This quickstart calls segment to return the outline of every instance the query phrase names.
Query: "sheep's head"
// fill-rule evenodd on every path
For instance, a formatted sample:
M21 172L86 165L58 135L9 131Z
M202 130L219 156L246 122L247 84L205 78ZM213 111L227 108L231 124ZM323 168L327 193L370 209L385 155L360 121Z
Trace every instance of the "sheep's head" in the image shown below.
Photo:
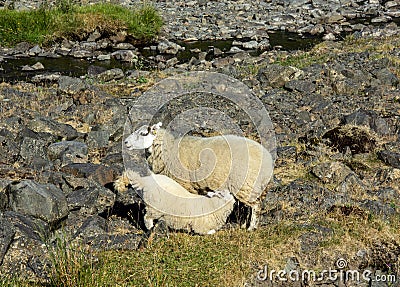
M162 124L160 121L159 123L152 125L153 126L144 125L139 128L126 138L124 142L128 150L139 149L145 149L151 147L156 136L158 130L161 128Z

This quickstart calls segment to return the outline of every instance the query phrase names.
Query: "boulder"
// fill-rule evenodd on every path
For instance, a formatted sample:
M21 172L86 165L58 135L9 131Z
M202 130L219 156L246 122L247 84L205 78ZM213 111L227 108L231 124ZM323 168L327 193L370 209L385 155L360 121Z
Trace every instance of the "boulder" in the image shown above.
M11 210L23 214L32 216L43 220L50 224L54 224L56 223L68 215L68 207L66 198L62 191L59 188L52 184L40 184L31 180L23 180L20 182L9 185L7 191L9 195L9 205Z

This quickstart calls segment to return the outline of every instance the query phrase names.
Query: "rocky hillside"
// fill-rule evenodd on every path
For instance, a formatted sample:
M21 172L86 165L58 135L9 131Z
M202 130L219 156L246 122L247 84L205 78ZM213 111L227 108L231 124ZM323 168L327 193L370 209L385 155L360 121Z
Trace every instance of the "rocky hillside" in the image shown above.
M329 6L312 1L284 1L254 1L266 11L271 7L277 7L273 13L257 14L243 2L234 5L228 1L193 1L175 4L160 1L157 5L165 8L165 15L183 9L184 13L170 21L164 31L169 40L160 40L154 48L158 54L152 60L159 69L143 71L138 65L122 69L90 65L84 76L76 77L58 73L42 73L39 68L24 81L2 82L0 87L0 273L49 283L52 272L51 248L62 237L74 244L78 242L96 256L106 251L131 250L132 258L158 240L168 238L169 233L160 226L149 232L143 228L143 203L131 187L124 193L117 193L112 184L124 169L121 151L124 125L130 109L140 95L159 80L187 71L206 70L225 74L244 82L266 107L273 122L278 145L274 176L263 196L262 219L260 229L249 235L239 228L248 211L239 206L225 229L210 239L203 239L195 249L203 250L206 240L255 239L240 251L241 268L227 264L214 272L220 276L216 282L228 286L300 286L300 282L273 285L267 280L261 280L256 276L266 262L284 270L326 269L343 257L346 261L346 270L371 270L372 277L394 275L397 281L373 283L363 280L343 285L340 279L323 281L324 286L398 286L400 278L400 147L399 139L400 79L400 35L398 26L394 22L381 26L366 26L340 41L324 41L308 51L284 51L267 49L251 55L242 47L225 52L210 46L206 52L194 53L190 61L182 62L168 55L178 53L180 48L174 41L187 38L208 39L216 26L220 37L225 24L237 32L227 31L226 38L238 38L239 27L228 25L243 18L244 27L249 24L266 27L269 20L279 24L278 18L265 19L286 9L297 11L307 25L290 13L280 17L286 30L316 29L319 24L309 20L325 13ZM342 1L334 7L346 19L362 10L369 16L382 13L381 20L396 16L397 1ZM236 11L239 16L230 22L224 17L209 25L217 5L226 5L226 11ZM193 36L189 31L199 19L185 15L195 9L203 9L202 26ZM33 47L25 43L13 49L2 49L3 56L27 54ZM175 235L170 237L168 243L178 238L186 243L199 239L191 235ZM344 20L331 11L326 18L332 24ZM128 286L145 284L137 278L131 277ZM316 286L316 282L305 280L301 286ZM269 250L257 253L270 240ZM180 284L175 279L168 279L170 286ZM231 281L222 278L228 272L232 273ZM186 16L188 25L179 25ZM128 48L129 43L113 43ZM245 120L236 112L238 122ZM207 267L214 263L203 260ZM219 284L211 281L203 285ZM329 27L321 24L327 33ZM213 108L221 108L217 102ZM137 266L144 268L138 260Z

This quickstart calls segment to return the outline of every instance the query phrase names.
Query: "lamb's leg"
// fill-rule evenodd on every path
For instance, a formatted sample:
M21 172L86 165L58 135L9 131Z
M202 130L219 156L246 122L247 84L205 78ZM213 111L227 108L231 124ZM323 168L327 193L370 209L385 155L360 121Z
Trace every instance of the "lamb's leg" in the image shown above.
M154 225L153 219L151 217L151 219L146 216L148 215L144 215L144 223L147 229L150 230Z
M259 217L260 207L258 203L251 207L251 215L250 224L248 230L250 231L255 230L258 226Z

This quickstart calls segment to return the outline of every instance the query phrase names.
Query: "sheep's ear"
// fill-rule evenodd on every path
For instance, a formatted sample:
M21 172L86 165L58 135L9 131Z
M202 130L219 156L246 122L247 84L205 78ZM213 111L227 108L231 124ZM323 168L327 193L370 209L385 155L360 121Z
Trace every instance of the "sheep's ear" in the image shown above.
M162 122L158 122L158 123L151 126L150 129L151 132L154 136L157 132L161 127L162 126Z

